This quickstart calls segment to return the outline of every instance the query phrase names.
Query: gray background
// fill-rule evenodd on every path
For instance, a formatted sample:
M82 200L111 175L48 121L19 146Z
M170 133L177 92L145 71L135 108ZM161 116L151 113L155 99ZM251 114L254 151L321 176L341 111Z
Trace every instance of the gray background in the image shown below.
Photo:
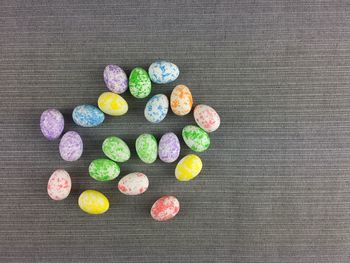
M1 97L0 126L1 130L0 155L0 262L290 262L350 262L350 239L350 128L350 30L350 1L179 1L84 1L78 0L38 1L0 0L0 91ZM117 180L106 183L96 182L87 175L87 167L94 158L102 157L101 144L106 135L118 135L133 146L135 138L142 132L154 133L157 137L168 131L180 132L183 126L194 122L192 116L178 117L171 113L160 125L152 125L143 118L143 110L146 100L136 100L127 92L124 96L129 103L130 111L123 117L108 117L101 127L83 129L73 125L70 114L75 106L84 103L96 103L99 94L106 91L102 77L104 66L110 63L118 64L129 72L135 66L147 67L158 57L177 63L181 71L179 79L172 85L154 85L153 93L169 94L176 83L189 85L196 103L208 104L216 108L222 118L222 127L212 135L211 149L200 155L204 164L203 172L196 180L186 183L178 182L174 177L175 164L165 164L158 161L151 165L142 164L133 151L132 160L121 166L123 174L134 171L144 172L151 178L149 191L138 197L125 197L116 190ZM81 132L85 145L84 155L78 162L70 163L61 160L58 151L58 141L50 142L44 139L38 127L41 111L54 106L66 114L66 129ZM102 216L88 216L77 207L79 193L88 188L103 191L111 201L110 211ZM56 168L67 168L74 182L70 197L60 203L48 199L46 188L48 178ZM174 220L164 223L154 222L148 214L152 203L165 193L177 196L183 208ZM183 145L182 156L191 152Z

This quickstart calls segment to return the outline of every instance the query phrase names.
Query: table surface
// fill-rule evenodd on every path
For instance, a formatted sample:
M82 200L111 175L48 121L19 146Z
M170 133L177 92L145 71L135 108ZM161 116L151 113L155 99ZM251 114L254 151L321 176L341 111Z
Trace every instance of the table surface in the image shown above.
M350 34L350 1L246 1L153 1L76 0L50 1L0 0L0 94L1 100L0 137L0 262L256 262L349 262L350 240L350 88ZM130 105L128 115L108 118L99 128L80 128L73 124L70 113L76 105L87 103L95 104L100 93L106 91L102 76L105 65L113 63L121 66L129 73L136 66L148 68L149 64L160 58L175 62L182 72L176 83L169 85L154 85L152 94L161 93L169 95L175 84L185 84L191 88L195 103L208 104L218 111L222 120L222 127L211 135L212 144L209 150L200 154L205 167L198 178L190 182L178 182L174 176L175 164L166 164L159 161L149 165L143 164L136 156L133 145L137 136L144 132L153 133L159 138L164 132L173 131L179 135L183 126L194 123L193 116L177 117L171 113L158 125L149 124L142 115L146 100L135 100L128 91L123 95ZM124 196L116 190L117 180L99 183L88 176L87 167L93 159L103 157L100 144L107 135L118 135L132 147L132 159L121 167L123 175L136 170L146 173L150 180L150 188L144 195L135 197ZM39 118L42 111L53 106L64 112L67 130L75 130L82 135L85 147L83 157L72 164L59 159L58 141L46 141L39 131ZM77 205L78 196L84 189L96 189L106 194L110 201L110 209L105 215L91 216L83 213ZM149 214L150 207L157 198L166 194L176 195L181 203L181 211L174 220L161 223L153 221ZM66 169L71 175L73 184L71 195L64 201L56 202L49 199L46 190L48 178L58 168ZM191 152L182 142L181 157Z

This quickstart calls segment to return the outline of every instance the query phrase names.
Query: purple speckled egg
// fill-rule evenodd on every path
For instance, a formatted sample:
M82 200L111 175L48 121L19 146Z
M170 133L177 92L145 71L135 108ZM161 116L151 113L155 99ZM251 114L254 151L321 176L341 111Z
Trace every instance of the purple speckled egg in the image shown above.
M104 74L104 80L108 89L113 92L119 94L125 92L128 86L128 79L126 74L123 69L116 65L108 65L105 67Z
M59 151L62 158L66 161L74 161L78 160L81 156L83 152L83 142L80 136L77 132L73 131L67 131L62 137L59 146Z
M175 161L178 159L180 152L180 143L178 138L175 133L170 132L165 134L161 137L161 138L159 142L159 147L158 154L159 152L159 157L163 162L170 163Z
M58 138L59 138L63 131L64 127L64 118L61 112L55 109L48 109L41 114L40 123L40 128L43 135L49 140L54 140Z

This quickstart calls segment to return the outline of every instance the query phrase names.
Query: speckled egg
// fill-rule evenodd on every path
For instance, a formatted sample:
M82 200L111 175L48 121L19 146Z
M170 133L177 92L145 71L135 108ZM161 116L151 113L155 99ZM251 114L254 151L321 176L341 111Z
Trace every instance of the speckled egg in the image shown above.
M170 163L175 161L178 159L180 152L180 143L178 138L175 133L171 132L164 134L161 138L159 142L158 153L159 157L163 162Z
M47 191L49 196L54 200L62 200L66 198L67 198L70 193L72 184L70 176L67 171L66 171L62 169L57 169L50 177L47 186Z
M115 179L120 173L120 169L118 165L114 162L108 159L95 159L90 163L89 168L89 175L93 178L98 181L109 181Z
M149 185L149 181L146 175L142 173L136 172L127 175L122 178L121 179L118 184L118 188L120 192L126 195L138 195L143 193L147 190Z
M85 212L89 214L101 214L106 212L109 208L109 201L105 195L100 192L93 190L85 190L85 191L81 193L78 200L78 204L81 209Z
M74 161L78 160L81 156L83 152L83 142L80 136L77 132L73 131L67 131L62 137L59 146L59 151L61 156L63 160L68 161Z
M105 113L109 115L116 116L120 116L126 114L128 110L128 105L124 98L117 94L110 92L104 92L99 96L98 101L98 107Z
M126 74L123 69L116 65L107 65L104 70L103 77L104 75L104 80L108 89L113 92L119 94L125 92L128 86L128 79Z
M194 117L197 124L208 133L212 132L218 129L220 125L220 118L217 112L211 107L206 105L200 104L195 107L194 112Z
M175 170L175 174L176 178L180 181L188 181L193 179L201 172L202 168L202 162L200 158L196 155L192 154L189 154L182 158L177 165Z
M178 199L173 196L167 195L158 199L153 205L150 213L153 219L157 221L166 221L176 216L178 213L180 209L180 205Z
M209 134L199 127L194 125L188 125L183 128L182 132L182 136L184 141L189 148L196 152L202 152L208 149L210 145L210 139Z
M147 103L145 107L144 113L145 117L149 122L154 123L158 123L162 121L166 116L168 111L169 103L167 96L163 94L157 94L152 97Z
M40 121L40 128L43 135L49 140L54 140L58 138L59 138L63 131L64 127L64 118L61 112L56 109L48 109L41 114Z
M188 87L184 85L177 85L173 90L170 98L171 108L174 113L175 114L181 116L188 114L191 110L193 103L192 95Z
M139 99L147 97L150 93L152 88L151 87L151 81L148 75L147 71L142 68L138 67L137 67L132 70L130 75L129 78L129 86L130 92L135 98L139 98Z
M137 139L135 145L136 151L140 159L144 162L149 164L154 162L156 160L157 156L157 143L156 139L153 135L149 134L141 134Z
M161 60L163 61L157 61L151 64L148 71L150 79L155 83L160 84L166 84L174 81L178 78L179 74L179 70L177 66L174 64L170 62L165 61Z
M110 136L105 139L102 145L102 150L107 157L114 161L119 162L125 162L130 159L130 150L127 144L121 139L115 136Z
M80 105L74 108L72 115L73 120L78 126L87 127L95 127L99 125L103 122L105 118L104 114L100 109L95 106L87 104L83 105Z

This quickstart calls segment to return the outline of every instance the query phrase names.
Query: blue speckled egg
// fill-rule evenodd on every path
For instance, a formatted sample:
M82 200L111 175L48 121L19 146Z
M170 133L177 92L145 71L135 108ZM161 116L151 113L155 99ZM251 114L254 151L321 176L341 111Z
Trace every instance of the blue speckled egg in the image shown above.
M152 97L147 103L144 112L145 118L152 123L158 123L162 121L166 116L168 111L169 106L169 102L167 97L163 94L157 94Z
M73 120L77 125L84 127L95 127L99 125L103 122L105 118L104 114L100 109L95 106L86 104L75 107L72 114Z
M160 84L166 84L174 81L178 78L179 74L179 68L174 64L170 62L164 61L157 61L153 63L150 66L148 71L150 79L155 83Z

